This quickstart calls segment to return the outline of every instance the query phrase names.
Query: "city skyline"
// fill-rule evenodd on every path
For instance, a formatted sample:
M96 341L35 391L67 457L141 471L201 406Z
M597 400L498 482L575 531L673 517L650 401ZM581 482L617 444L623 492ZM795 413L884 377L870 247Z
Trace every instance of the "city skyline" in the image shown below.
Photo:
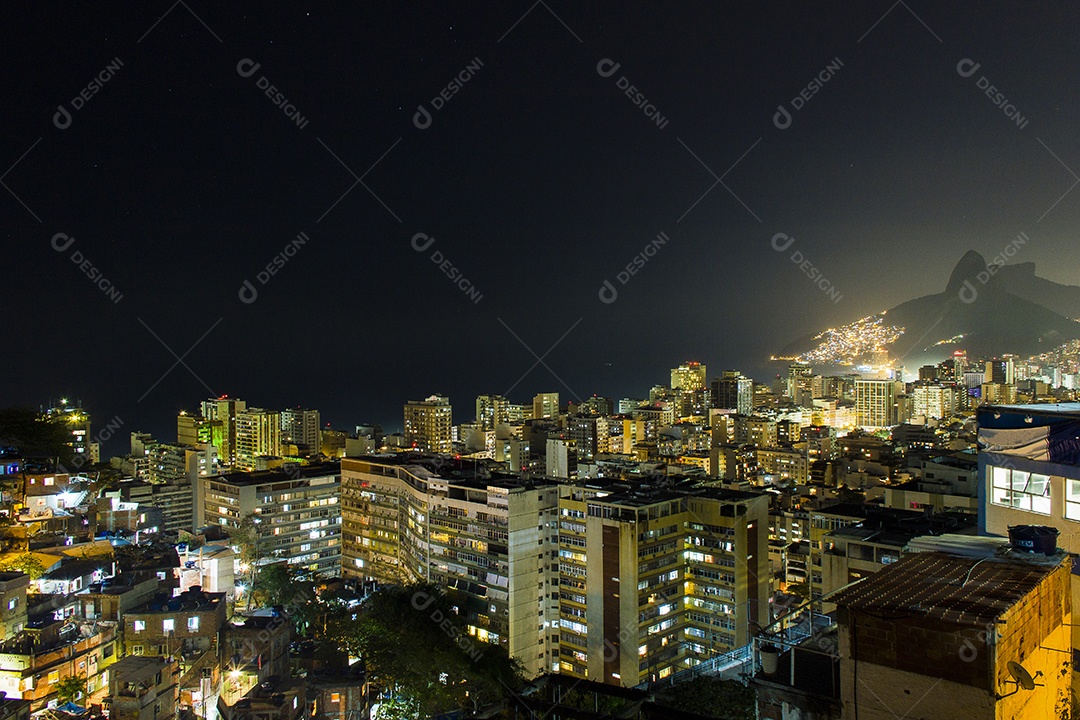
M17 7L3 54L14 89L5 116L0 202L9 253L0 294L26 346L10 354L3 404L37 405L63 391L82 399L96 419L123 418L126 429L164 433L176 412L225 393L267 407L315 406L335 428L371 420L397 428L402 403L440 392L465 405L479 393L501 393L523 402L538 392L616 397L644 393L687 357L764 381L773 373L768 358L799 337L848 323L941 288L968 249L996 259L1022 233L1027 241L1008 262L1033 262L1041 276L1071 286L1080 275L1069 231L1080 211L1071 192L1080 156L1070 133L1079 100L1069 78L1078 58L1068 36L1076 12L1062 6L1024 14L1005 4L984 5L978 14L915 3L857 5L841 15L826 5L782 4L733 10L709 5L421 5L408 12L381 6L341 9L301 6L262 16L195 2L125 9L49 5Z

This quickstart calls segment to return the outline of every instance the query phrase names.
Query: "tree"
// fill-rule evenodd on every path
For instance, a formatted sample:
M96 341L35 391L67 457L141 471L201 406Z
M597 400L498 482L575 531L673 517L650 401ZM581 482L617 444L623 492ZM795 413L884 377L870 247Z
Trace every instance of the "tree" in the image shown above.
M656 703L678 710L721 720L754 720L757 716L757 703L755 691L739 682L710 676L700 676L666 690L657 696Z
M45 568L41 562L31 552L26 552L11 558L0 562L0 570L7 572L23 572L30 576L30 580L36 580L44 574Z
M520 666L498 645L481 642L469 636L465 622L458 614L450 598L437 585L420 583L382 588L371 595L356 609L337 608L316 631L316 640L336 642L341 649L362 658L370 676L396 704L411 708L415 703L422 717L458 710L473 712L500 700L523 685Z
M811 587L807 582L803 581L791 582L786 584L786 592L790 594L795 595L801 598L805 601L809 601L811 598Z
M69 701L74 701L81 698L85 694L87 687L87 681L86 676L80 675L72 675L58 681L55 685L59 700L62 704Z
M71 430L60 416L48 417L31 408L18 407L0 408L0 445L15 445L24 455L43 455L58 459L60 463L67 464L71 462L74 456L74 450L67 444L71 439Z
M283 562L260 566L249 598L254 598L254 603L265 608L278 606L286 609L298 633L303 634L312 622L320 607L315 592L315 583L309 572Z
M242 570L247 569L249 582L247 606L250 610L254 597L257 567L257 562L261 558L258 545L258 526L261 520L253 513L248 513L241 518L237 527L228 531L230 541L237 546Z

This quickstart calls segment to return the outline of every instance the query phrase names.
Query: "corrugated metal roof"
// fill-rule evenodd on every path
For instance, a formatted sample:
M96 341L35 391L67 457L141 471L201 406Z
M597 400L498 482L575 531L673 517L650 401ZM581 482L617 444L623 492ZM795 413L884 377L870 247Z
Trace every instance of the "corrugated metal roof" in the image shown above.
M851 586L841 590L828 599L841 607L902 616L918 615L946 622L968 625L982 625L994 621L1025 596L1067 559L1067 555L1046 556L983 558L962 557L940 552L923 552L907 555L900 561Z

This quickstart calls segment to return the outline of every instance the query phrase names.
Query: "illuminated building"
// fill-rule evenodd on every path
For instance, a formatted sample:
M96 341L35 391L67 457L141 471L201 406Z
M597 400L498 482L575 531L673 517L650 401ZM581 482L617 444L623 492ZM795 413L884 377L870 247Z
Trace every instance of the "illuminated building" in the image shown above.
M238 399L222 396L221 398L211 399L201 402L201 413L203 418L210 421L220 421L222 425L220 445L218 446L220 459L223 465L230 467L237 463L236 436L236 422L237 414L246 410L246 402Z
M549 437L546 442L546 474L551 477L560 478L569 478L576 475L577 456L577 441L572 439Z
M598 453L606 453L610 451L610 424L614 421L605 416L592 415L569 417L566 421L566 426L561 435L567 439L576 441L577 457L581 460L590 460Z
M838 399L843 396L844 388L844 379L836 376L825 376L815 375L811 380L810 386L812 399L827 398L833 398Z
M172 720L177 714L180 666L173 658L128 656L112 665L107 704L110 720Z
M704 389L707 384L707 375L706 366L697 362L689 361L670 371L670 387L674 390L694 391Z
M262 408L248 408L237 412L235 419L235 465L242 470L254 470L257 465L256 459L262 456L276 456L281 454L281 427L280 414L276 411L267 410Z
M736 370L726 372L712 382L712 408L725 409L743 415L750 415L753 411L753 381Z
M1072 695L1070 561L1068 554L1036 555L1010 550L1008 540L947 535L923 540L928 550L909 554L858 583L844 588L830 598L838 607L842 720L895 720L896 716L996 720L1068 716Z
M856 424L860 427L873 430L893 427L899 423L897 405L898 385L903 385L891 379L860 379L855 382L856 404Z
M734 419L733 443L740 445L747 444L762 448L776 447L778 443L778 427L776 421L765 417L736 415Z
M300 567L335 576L339 574L341 553L340 466L336 463L303 466L290 464L274 470L229 473L214 477L199 478L196 526L221 525L228 533L238 527L242 519L250 515L256 519L257 542L256 554L268 560L279 559Z
M529 677L548 671L559 661L554 652L558 635L558 565L551 558L557 547L558 491L553 481L489 471L477 463L412 453L392 458L342 459L342 572L345 577L393 582L432 581L446 588L474 638L501 645L522 663ZM442 477L454 468L469 470L460 477Z
M178 444L191 446L193 447L206 444L214 446L217 450L216 455L219 459L225 457L223 449L227 446L225 422L218 420L211 420L181 412L177 419L177 432Z
M982 406L977 413L979 449L978 454L980 529L991 535L1006 536L1010 526L1027 525L1050 526L1058 531L1058 546L1070 553L1080 553L1080 411L1080 403ZM1080 628L1071 628L1072 634L1065 640L1075 652L1080 652ZM1080 598L1080 576L1072 575L1073 598Z
M760 447L755 449L754 453L760 472L774 476L778 480L790 480L797 483L805 483L809 480L808 459L804 450Z
M608 441L608 452L616 454L623 454L628 455L633 453L635 447L639 444L645 442L645 420L638 418L632 418L617 416L610 420L608 427L609 436ZM598 449L602 441L598 440Z
M614 404L610 399L594 395L581 402L576 411L583 414L606 416L612 415L614 411Z
M19 634L25 626L27 621L27 590L30 578L27 574L20 572L0 572L0 643L5 643Z
M666 678L717 654L749 643L751 624L767 620L770 577L767 545L768 497L758 494L708 488L688 488L588 484L559 486L559 672L574 677L629 687Z
M1014 404L1017 400L1017 385L985 382L981 386L981 399L984 404Z
M1003 359L996 359L985 362L984 383L1008 384L1011 385L1016 383L1015 370L1015 365L1013 357L1007 357Z
M219 635L226 621L226 593L205 592L200 588L192 588L175 596L158 595L146 603L125 613L122 618L125 655L160 657L181 656L186 664L191 664L207 653L216 661L218 651Z
M634 409L630 414L633 419L644 421L644 440L648 442L655 442L661 429L674 425L675 419L675 414L669 403L661 401L640 406Z
M281 441L298 447L302 454L317 454L320 449L320 414L318 410L297 408L283 410L280 415Z
M449 398L437 395L433 395L424 400L407 402L404 407L404 437L406 446L425 452L451 453L452 449L452 410Z
M540 393L533 397L533 419L552 418L559 416L560 408L559 393Z
M87 682L87 695L97 699L106 696L111 667L120 654L117 641L117 626L111 623L87 623L83 631L62 630L81 619L74 614L77 610L63 596L48 602L30 605L27 624L35 627L32 634L24 628L22 633L6 642L0 655L0 688L8 699L17 698L30 702L30 710L36 718L40 712L58 704L57 682L76 676L83 676ZM33 603L33 594L26 601Z
M425 579L447 588L475 638L503 644L532 676L549 670L630 687L652 676L660 678L748 641L749 624L766 611L769 586L766 525L769 499L764 495L700 488L651 488L647 486L555 484L551 481L499 473L439 457L405 456L392 459L363 458L342 460L343 574L348 577L396 582Z
M289 653L292 623L284 617L266 609L237 615L225 626L222 633L223 657L229 659L224 669L226 678L222 700L227 704L234 705L258 684L291 677ZM270 715L259 713L256 718L279 717L277 713Z
M933 383L931 384L918 384L912 389L913 411L913 417L923 417L929 419L942 419L951 417L957 413L957 394L955 386Z
M498 425L510 423L510 404L506 397L499 395L479 395L476 400L476 423L482 431L495 430Z
M789 366L788 371L785 394L794 400L799 405L800 391L810 391L813 377L813 369L809 364L797 363Z

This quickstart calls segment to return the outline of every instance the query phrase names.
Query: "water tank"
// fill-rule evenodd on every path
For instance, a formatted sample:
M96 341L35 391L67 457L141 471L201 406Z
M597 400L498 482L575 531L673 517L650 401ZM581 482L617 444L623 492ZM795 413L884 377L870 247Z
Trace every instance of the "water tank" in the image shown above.
M1059 531L1053 527L1034 525L1022 525L1018 526L1009 526L1008 531L1012 549L1018 552L1034 554L1054 555L1057 549L1056 544Z

